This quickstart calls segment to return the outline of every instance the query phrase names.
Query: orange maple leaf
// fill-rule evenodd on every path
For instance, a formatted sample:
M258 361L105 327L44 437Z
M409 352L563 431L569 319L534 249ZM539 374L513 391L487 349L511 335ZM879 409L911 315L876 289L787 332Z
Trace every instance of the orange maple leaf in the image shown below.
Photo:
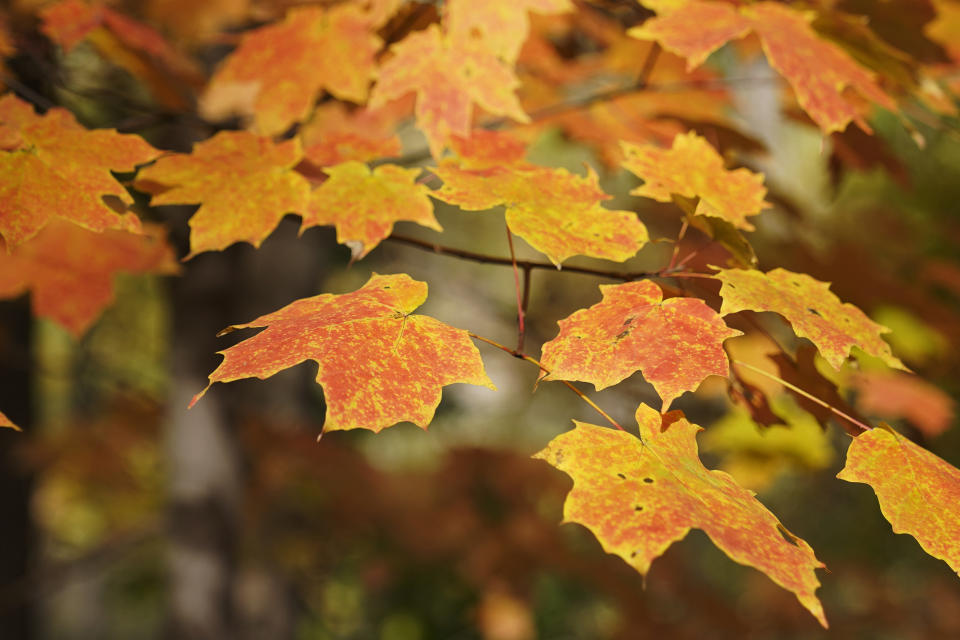
M795 594L802 605L826 628L827 624L821 604L814 592L820 586L814 570L823 567L808 544L792 534L753 495L725 472L706 470L699 458L695 436L702 428L687 421L679 411L664 415L641 403L635 414L643 441L626 432L574 421L575 429L554 438L535 458L542 459L572 477L574 484L564 503L564 522L576 522L590 529L607 552L618 556L643 575L647 573L653 560L662 555L672 543L681 539L694 527L702 529L720 549L736 562L757 568L779 585Z
M457 142L458 148L467 155L459 160L445 159L432 171L445 182L440 189L430 192L433 197L471 211L487 210L505 204L507 226L557 265L573 255L583 255L623 262L632 256L649 240L646 228L634 212L605 209L600 203L610 198L600 187L596 173L590 168L586 176L575 175L562 168L548 168L522 162L519 147L504 141L483 151L485 144L496 136L481 135L478 143ZM469 153L480 149L478 155Z
M579 380L593 383L598 390L617 384L639 370L663 399L663 411L667 410L674 399L686 391L693 391L709 375L729 376L729 362L722 346L723 341L742 333L726 326L720 316L701 300L692 298L671 298L664 301L660 287L647 280L616 285L601 285L602 301L559 321L560 331L556 337L543 345L541 361L550 373L541 375L544 380Z
M852 120L865 131L871 131L864 119L864 105L861 100L852 99L844 92L851 90L866 99L891 110L896 110L895 101L876 84L873 73L860 65L839 46L820 37L810 25L814 14L796 10L775 2L758 2L739 8L729 3L691 0L687 2L668 3L654 8L662 14L627 32L635 37L659 42L664 48L686 58L691 69L699 65L715 50L730 40L742 37L752 30L757 34L770 65L784 76L792 86L800 105L825 133L843 130Z
M410 314L427 299L427 285L404 275L374 275L361 289L342 295L326 294L300 300L246 324L230 326L224 333L238 329L266 327L262 332L221 352L225 359L210 376L208 387L195 397L191 406L216 382L226 382L251 377L266 378L309 359L318 363L317 382L323 386L327 408L324 430L370 429L377 432L400 421L410 421L426 429L439 403L443 386L461 382L494 388L486 374L478 351L466 332L426 316Z
M777 268L765 274L761 271L737 269L720 269L714 276L723 283L719 293L723 299L720 314L727 315L745 310L775 312L787 319L798 336L810 339L829 364L838 370L850 354L853 347L858 347L866 353L881 359L891 367L906 369L902 362L891 353L890 347L880 335L891 330L870 320L860 309L848 303L842 303L829 289L829 283L820 282L808 275Z
M116 198L126 206L134 201L126 190L112 175L110 171L132 171L136 166L153 160L161 153L137 135L118 134L115 130L88 130L82 127L66 109L54 108L39 117L28 103L10 94L0 97L0 227L0 234L9 249L30 239L53 219L62 218L94 231L109 229L140 230L139 220L132 214L120 215L103 201L104 196Z
M493 55L486 52L467 49L466 45L442 34L438 26L432 25L425 30L413 33L389 48L394 56L381 66L369 103L373 109L413 92L418 96L415 109L417 124L426 135L433 157L438 158L452 135L467 137L470 133L474 103L492 114L507 116L519 122L529 122L514 92L519 82L512 68Z
M34 316L49 318L65 328L76 338L83 335L114 297L113 276L119 272L173 274L179 271L172 248L167 244L164 229L154 225L147 225L142 235L118 231L92 232L63 220L54 220L30 240L16 247L9 253L0 252L0 298L14 298L30 290Z
M283 21L246 32L236 50L228 56L211 80L201 104L201 111L207 118L216 119L235 114L254 115L254 130L265 135L282 134L292 123L305 120L321 91L325 89L337 98L360 103L366 101L370 83L374 76L376 54L384 43L376 34L376 23L372 16L356 5L346 3L327 9L320 7L301 7L290 9Z
M738 228L750 231L755 229L746 217L756 215L770 205L764 199L766 193L762 174L756 174L745 168L726 170L721 157L707 141L692 131L675 137L671 149L667 150L651 145L637 145L625 142L621 146L626 157L623 167L646 182L629 193L651 198L661 202L671 202L673 193L688 198L699 198L695 214L722 218Z
M336 226L338 243L349 245L354 259L361 259L389 235L396 221L412 221L438 231L443 231L433 214L433 204L427 195L431 192L425 185L416 183L420 169L407 169L394 165L382 165L371 171L364 163L352 161L324 169L330 177L314 190L303 218L303 227L331 224Z
M155 164L140 171L135 182L136 188L152 194L151 205L203 203L189 221L191 250L186 260L204 251L221 250L236 242L247 241L257 248L273 230L286 213L304 213L310 198L310 187L307 179L292 169L303 159L299 139L292 139L278 144L246 131L223 131L212 137L196 144L191 154L170 155L159 159Z
M554 14L572 11L574 6L570 0L485 0L479 3L472 0L449 0L446 4L446 17L447 33L452 40L465 43L466 46L483 50L501 58L511 64L515 63L529 31L528 11L543 14Z
M19 432L21 429L11 421L0 411L0 427L11 428Z
M960 575L960 495L960 471L939 457L915 444L891 429L880 427L863 433L852 440L847 453L846 466L836 477L850 482L865 483L872 487L877 496L883 516L891 523L894 533L906 533L914 537L928 554L943 560Z

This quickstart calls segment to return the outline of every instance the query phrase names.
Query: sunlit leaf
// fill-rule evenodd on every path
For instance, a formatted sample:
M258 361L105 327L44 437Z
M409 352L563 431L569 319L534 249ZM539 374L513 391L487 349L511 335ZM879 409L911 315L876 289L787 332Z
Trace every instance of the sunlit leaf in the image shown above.
M840 301L829 289L829 283L820 282L807 275L778 268L766 273L754 270L720 269L715 276L724 283L719 292L723 299L721 316L745 310L775 312L787 319L798 336L810 339L831 366L838 369L849 356L853 347L858 347L868 354L879 358L892 367L905 369L904 364L892 354L889 345L880 337L887 329L871 320L855 306Z
M132 214L119 214L104 202L104 196L112 196L127 206L133 203L132 198L110 171L129 171L161 154L139 136L119 134L114 130L88 130L79 125L69 111L55 107L42 116L35 114L31 106L13 95L0 96L0 230L0 235L10 249L34 236L53 219L63 218L93 231L111 229L140 230L139 220Z
M139 173L135 184L137 188L154 194L150 205L188 204L202 203L189 222L191 230L189 258L205 251L221 250L236 242L245 241L258 247L288 212L302 213L306 210L310 195L310 187L307 179L292 170L302 158L302 149L297 138L277 144L268 139L244 131L224 131L196 144L191 154L173 155L162 158Z
M693 298L671 298L664 301L661 289L649 280L615 285L601 285L602 301L559 321L560 329L558 336L544 345L541 361L550 372L544 380L576 380L590 382L599 390L618 383L639 370L663 399L663 411L667 410L675 398L687 391L693 391L709 375L728 376L729 363L722 346L723 340L742 333L726 326L720 316L701 300Z
M582 524L594 534L607 552L617 555L642 574L646 574L652 562L693 528L701 528L720 549L736 562L757 568L790 592L826 627L822 606L814 592L820 586L814 570L823 567L806 542L790 533L749 491L739 486L727 473L705 469L699 458L695 439L700 427L686 421L679 411L665 416L641 403L636 414L642 441L629 433L578 422L574 430L555 437L545 449L535 455L571 476L575 483L564 504L564 521Z
M329 178L314 190L303 218L303 227L331 224L336 225L338 242L349 246L355 259L361 259L390 234L396 221L412 221L438 231L443 231L433 214L433 204L427 194L431 191L424 185L416 182L420 169L407 169L394 165L382 165L371 171L364 163L352 161L326 168Z
M402 275L374 275L361 289L342 295L326 294L298 300L283 308L245 324L231 326L225 332L241 329L267 327L261 332L221 352L225 359L209 377L209 386L192 400L194 404L212 384L254 377L263 379L310 359L318 363L317 382L323 386L327 409L324 430L369 429L377 432L400 421L410 421L426 429L440 401L442 386L463 382L492 388L477 350L466 332L429 317L410 313L427 299L427 284Z
M544 14L561 13L571 11L574 7L570 0L485 0L481 3L470 0L449 0L446 5L448 33L451 39L488 52L510 63L516 62L521 47L529 31L528 11Z
M907 533L914 537L928 554L943 560L960 575L960 495L960 470L893 431L883 428L875 428L854 438L848 450L846 465L837 477L847 481L869 484L876 494L884 517L890 522L895 533Z

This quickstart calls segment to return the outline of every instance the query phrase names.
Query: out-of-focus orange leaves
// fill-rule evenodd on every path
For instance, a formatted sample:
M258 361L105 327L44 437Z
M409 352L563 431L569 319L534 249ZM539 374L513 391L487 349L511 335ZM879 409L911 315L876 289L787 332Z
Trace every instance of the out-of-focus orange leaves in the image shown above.
M431 191L424 185L416 182L420 169L407 169L394 165L382 165L371 171L364 163L351 161L324 169L330 177L314 190L303 218L303 227L331 224L336 226L338 243L349 245L354 259L361 259L390 234L396 221L412 221L438 231L443 231L433 214L433 204L427 194Z
M913 375L893 371L871 370L853 373L849 378L849 384L857 393L856 403L862 411L889 420L900 418L905 418L926 436L931 437L938 435L949 428L955 415L954 402L950 396L935 386Z
M709 375L728 376L729 363L722 345L724 340L742 333L726 326L720 316L701 300L693 298L671 298L664 301L661 289L649 280L615 285L601 285L603 300L587 309L581 309L560 322L559 336L544 344L541 360L550 373L542 375L545 380L579 380L593 383L598 390L616 384L639 370L662 398L665 412L674 399L686 391L693 391Z
M505 143L461 160L445 159L432 171L445 182L441 188L431 193L434 197L467 210L477 211L490 209L499 205L506 205L506 222L510 229L557 264L574 255L583 255L623 262L632 256L649 240L646 228L633 212L606 209L599 204L610 197L599 186L597 175L591 169L586 177L573 174L562 168L547 168L519 161L516 145ZM483 145L460 142L460 151L477 150ZM503 153L504 163L498 164L497 155ZM507 158L517 159L511 163L506 163ZM492 136L484 136L481 140L490 140Z
M83 40L88 40L102 56L128 71L145 83L157 100L168 107L179 110L189 108L193 89L202 83L201 73L194 63L171 47L161 34L152 28L98 2L87 3L81 0L63 0L44 8L40 13L43 22L41 28L46 35L68 52Z
M721 157L707 141L693 132L675 136L671 150L667 150L651 145L636 145L624 142L622 146L625 155L624 168L643 179L645 183L630 193L651 198L661 202L671 202L673 193L688 198L700 198L695 214L722 218L739 229L750 230L755 228L746 218L758 214L770 204L765 201L766 189L763 185L763 176L744 168L726 170Z
M34 236L53 219L62 218L94 231L109 229L140 230L139 220L132 214L119 214L104 202L104 196L112 196L127 206L134 201L126 190L112 175L110 171L132 171L136 166L153 160L161 153L137 135L118 134L115 130L88 130L81 126L67 110L55 107L42 116L35 114L31 106L13 95L5 95L0 100L0 212L0 235L5 241L9 250Z
M0 427L4 427L11 428L20 432L20 428L11 421L0 411Z
M851 120L869 132L864 116L871 102L895 111L896 103L875 81L872 73L858 63L839 46L820 37L810 25L813 15L773 2L758 2L739 8L727 3L692 0L684 3L673 3L665 12L628 32L634 37L657 41L666 49L687 58L689 69L698 66L714 51L728 41L745 35L752 30L758 35L770 65L782 74L792 86L800 105L825 133L844 130Z
M201 112L208 118L217 119L236 114L253 117L253 125L258 134L271 135L281 134L294 123L306 119L321 91L326 90L338 99L362 103L366 101L370 83L374 76L375 56L383 44L371 15L356 5L347 3L327 9L309 6L290 9L283 21L246 32L236 50L228 56L212 78L201 103Z
M377 432L398 422L410 421L425 429L431 421L445 385L462 382L494 388L485 371L478 351L465 330L457 329L426 316L409 314L427 298L427 285L404 274L394 275L375 275L360 289L344 295L326 294L300 300L246 324L230 326L224 333L239 329L266 327L262 332L221 352L225 359L209 377L209 386L193 399L192 405L216 382L226 382L251 377L266 378L309 359L318 363L317 382L323 385L327 407L325 431L365 428Z
M960 61L960 3L953 0L933 0L937 11L937 18L925 26L925 34L932 40L944 46L948 54L956 61Z
M318 105L309 121L301 126L299 133L304 149L304 159L318 169L353 160L363 162L381 158L400 156L402 147L400 141L394 132L398 120L405 116L408 110L401 104L393 103L380 110L362 109L351 111L341 102L329 102Z
M146 225L142 235L110 230L98 233L87 230L65 221L55 220L32 239L16 247L9 253L0 252L0 298L12 298L30 290L34 315L48 318L65 328L76 338L82 336L101 313L114 300L113 279L118 272L174 274L179 270L172 248L167 244L164 229L154 225Z
M519 82L512 68L490 53L468 49L465 43L449 38L435 24L426 29L413 33L391 47L392 57L381 66L369 103L373 109L411 93L416 93L417 99L415 110L417 125L426 135L432 155L438 159L452 135L467 137L470 133L474 103L493 115L507 116L519 122L529 121L514 92Z
M855 346L868 354L881 359L889 366L905 370L903 363L891 353L890 346L880 337L887 329L871 320L859 309L848 303L842 303L829 289L829 283L820 282L805 274L790 272L780 267L765 274L759 271L738 269L720 269L714 276L723 283L720 292L723 301L720 313L726 315L745 310L775 312L787 319L798 336L810 339L828 363L838 371Z
M450 0L446 5L446 23L448 36L454 41L462 42L465 46L482 50L501 58L510 64L515 63L529 31L528 11L544 14L561 13L571 11L574 7L570 0L487 0L478 3L472 0Z
M185 204L202 203L189 222L191 230L189 258L205 251L221 250L236 242L245 241L257 247L276 227L286 213L301 213L306 210L310 195L310 186L306 178L292 170L302 160L302 149L298 139L277 143L249 132L237 131L223 131L208 139L197 143L191 153L166 156L139 172L135 182L136 188L152 194L151 205Z
M815 592L819 585L814 569L823 567L806 542L790 533L755 497L724 472L706 470L697 453L696 434L701 428L688 422L679 411L664 415L641 403L636 414L642 440L625 432L575 421L575 429L553 439L544 450L534 455L570 475L575 483L564 504L564 521L579 523L591 530L608 553L616 554L642 574L646 574L652 561L694 527L702 529L720 549L736 562L755 567L790 592L826 627L824 612Z
M846 465L837 477L847 481L869 484L876 494L884 517L890 522L895 533L907 533L914 537L928 554L945 561L955 572L960 573L960 498L960 470L888 428L875 428L854 438L848 450Z

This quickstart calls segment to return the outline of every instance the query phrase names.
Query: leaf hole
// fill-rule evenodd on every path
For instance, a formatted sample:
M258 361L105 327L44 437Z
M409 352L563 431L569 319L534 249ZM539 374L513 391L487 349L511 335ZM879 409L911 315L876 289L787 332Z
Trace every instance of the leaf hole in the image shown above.
M625 480L626 480L626 476L622 473L617 473L617 476L622 479Z
M650 477L645 477L644 479L643 477L643 482L647 484L652 484L654 481L654 479Z
M809 307L808 306L807 311L817 316L822 318L823 317L820 313L820 312L813 308Z
M636 505L633 509L637 512L641 512L644 510L644 506L642 505Z

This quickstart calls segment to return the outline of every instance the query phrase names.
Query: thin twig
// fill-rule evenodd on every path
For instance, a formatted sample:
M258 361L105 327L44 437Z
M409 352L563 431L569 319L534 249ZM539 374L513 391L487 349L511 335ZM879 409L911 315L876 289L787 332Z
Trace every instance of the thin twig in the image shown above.
M523 301L523 295L521 288L520 277L511 232L508 225L505 226L514 277L517 302L517 316L518 338L517 351L522 351L524 346L525 326L525 317Z
M526 361L536 365L543 372L549 376L550 372L541 362L517 349L513 349L485 337L469 332L468 335L473 338L491 345L515 357ZM558 380L561 382L576 394L586 403L598 413L613 426L622 431L626 431L620 424L604 411L585 394L568 381L564 380Z
M732 362L778 382L798 394L827 409L842 418L865 431L870 431L872 428L806 391L769 372L745 362L733 358Z
M386 239L411 246L425 251L450 256L481 263L512 266L514 261L509 258L488 255L450 247L398 234L392 234ZM644 271L630 272L621 272L575 266L563 266L561 271L590 275L628 282L629 281L658 277L674 277L657 273ZM517 267L527 270L541 269L559 271L559 267L551 263L526 260L516 260Z
M684 218L682 225L675 243L670 261L665 271L668 272L674 270L676 266L680 245L683 239L689 226L688 219Z

